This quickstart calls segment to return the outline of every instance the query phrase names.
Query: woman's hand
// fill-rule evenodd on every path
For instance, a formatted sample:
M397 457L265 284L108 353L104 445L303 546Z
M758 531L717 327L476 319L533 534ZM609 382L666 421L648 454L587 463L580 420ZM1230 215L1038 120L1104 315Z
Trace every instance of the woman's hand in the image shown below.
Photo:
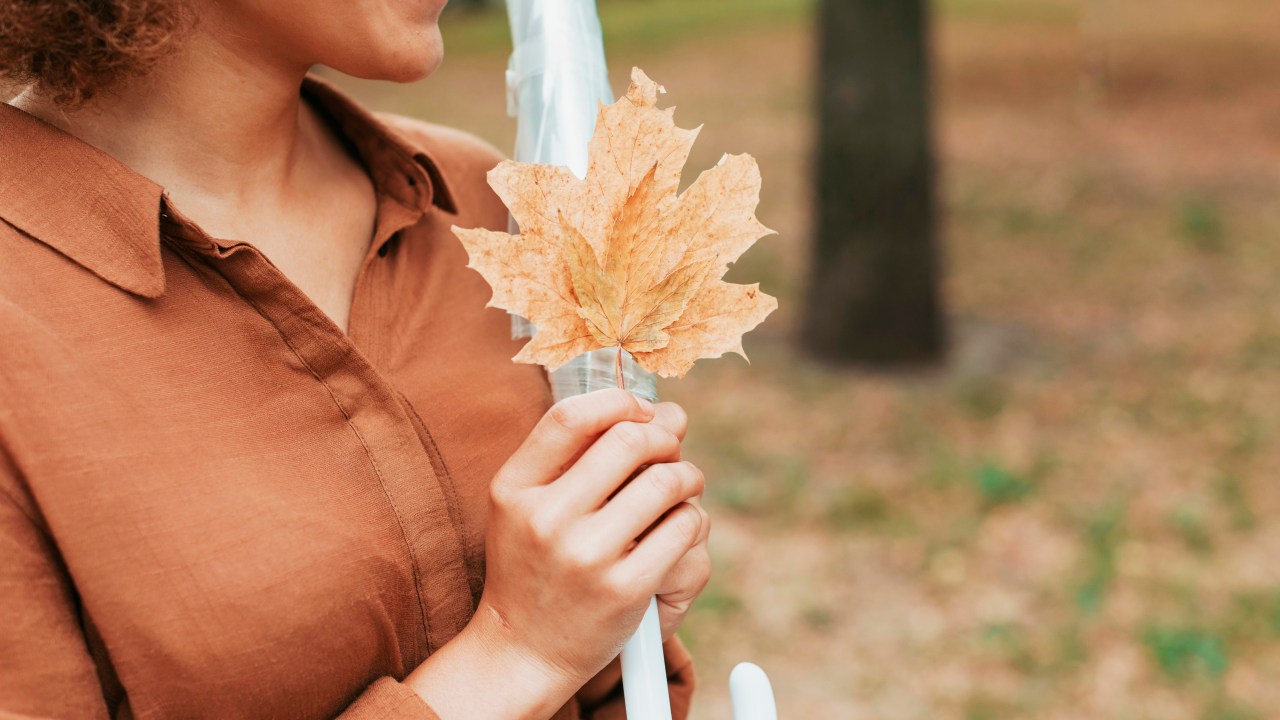
M687 424L683 411L671 402L653 406L621 390L605 390L564 400L551 408L492 482L486 549L487 583L475 617L462 634L411 674L410 681L442 718L550 714L614 658L639 622L651 596L658 595L664 638L674 633L692 601L706 584L710 568L705 545L710 522L698 503L705 481L697 467L680 460L680 444ZM462 697L468 674L484 688L479 699Z
M615 657L639 621L651 595L664 594L664 635L672 633L688 605L705 583L705 513L694 504L705 486L701 471L680 459L680 445L686 423L683 411L669 403L654 408L621 390L607 390L565 400L552 408L493 481L486 552L488 576L477 615L488 614L507 641L545 663L549 670L582 684Z

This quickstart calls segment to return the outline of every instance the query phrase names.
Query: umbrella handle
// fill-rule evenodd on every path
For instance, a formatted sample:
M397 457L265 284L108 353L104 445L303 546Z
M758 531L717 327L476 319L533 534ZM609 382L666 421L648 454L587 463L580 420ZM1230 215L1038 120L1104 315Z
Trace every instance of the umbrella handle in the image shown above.
M652 598L638 630L627 643L622 653L622 667L626 716L643 720L672 720L656 598ZM737 665L731 673L729 683L734 720L777 720L777 712L771 684L765 671L754 663L744 662Z
M641 623L622 651L621 660L626 717L642 720L668 720L672 719L657 603L656 597L651 598Z
M730 691L734 720L777 720L777 711L770 681L763 669L753 663L743 662L736 666L730 676Z

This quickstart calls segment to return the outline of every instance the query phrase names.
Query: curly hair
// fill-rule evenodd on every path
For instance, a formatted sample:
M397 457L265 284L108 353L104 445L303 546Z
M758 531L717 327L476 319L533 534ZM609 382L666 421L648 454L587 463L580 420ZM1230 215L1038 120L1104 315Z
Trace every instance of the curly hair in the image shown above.
M0 79L12 87L33 86L36 91L62 107L75 107L124 79L141 75L170 50L174 40L186 26L189 19L184 0L0 0Z

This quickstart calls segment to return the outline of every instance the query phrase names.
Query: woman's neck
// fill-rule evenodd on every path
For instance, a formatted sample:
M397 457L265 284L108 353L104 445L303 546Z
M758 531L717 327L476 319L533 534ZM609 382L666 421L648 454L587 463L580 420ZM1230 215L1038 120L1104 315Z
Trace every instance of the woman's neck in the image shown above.
M215 16L222 2L201 2L205 12L177 49L140 78L122 83L108 94L68 113L30 92L13 103L101 149L163 187L179 211L215 238L251 242L341 327L345 330L356 279L368 250L376 222L376 191L365 169L317 111L301 100L300 86L310 65L308 55L254 34L256 28L237 28Z
M199 221L212 220L213 225L232 208L241 216L254 214L254 210L289 206L325 149L324 130L300 100L299 87L308 67L304 65L289 67L263 61L262 53L255 53L252 40L232 33L215 33L204 22L183 39L180 49L161 60L146 76L124 82L73 111L65 111L28 90L11 103L99 148L164 187L181 207Z

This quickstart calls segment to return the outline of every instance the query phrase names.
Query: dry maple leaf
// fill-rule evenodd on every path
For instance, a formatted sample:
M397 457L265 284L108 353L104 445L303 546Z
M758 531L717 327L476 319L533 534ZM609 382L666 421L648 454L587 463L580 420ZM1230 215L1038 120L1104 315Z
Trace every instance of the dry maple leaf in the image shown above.
M747 155L726 156L677 196L680 174L698 130L676 128L671 109L656 109L659 86L636 68L627 95L611 105L602 105L589 148L589 167L583 180L564 167L503 161L488 174L489 183L506 204L520 228L518 235L481 229L453 228L470 255L470 264L494 289L488 306L506 309L530 319L538 331L513 359L556 369L586 351L614 347L629 352L643 368L667 377L682 377L699 358L716 357L731 351L744 355L740 338L777 307L777 301L754 285L728 284L721 279L731 263L762 236L773 233L754 217L761 181L755 160Z

